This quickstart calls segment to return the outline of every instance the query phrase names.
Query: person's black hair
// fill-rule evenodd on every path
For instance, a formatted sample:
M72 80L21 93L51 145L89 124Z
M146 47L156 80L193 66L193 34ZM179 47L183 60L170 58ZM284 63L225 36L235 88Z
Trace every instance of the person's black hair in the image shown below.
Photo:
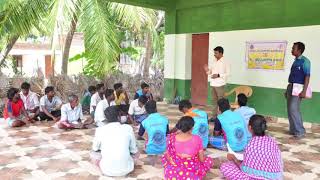
M294 45L297 46L298 50L300 50L300 51L302 55L305 49L305 47L304 43L300 42L295 42Z
M19 89L15 88L10 88L7 92L7 98L11 101L12 101L16 93L17 94L19 91Z
M266 129L267 131L267 123L265 117L261 115L254 115L250 118L249 123L250 127L251 126L253 133L256 136L264 136L265 134Z
M96 87L94 86L89 86L88 89L89 93L90 92L96 91Z
M157 108L156 101L152 100L148 101L145 105L145 109L148 114L156 113L157 112Z
M28 82L23 82L21 85L21 89L25 90L29 90L31 86Z
M123 85L122 83L117 83L115 84L114 85L114 90L116 90L124 86Z
M140 102L145 105L148 101L148 98L145 96L143 95L139 97L138 100Z
M113 93L114 95L114 90L112 89L106 89L105 92L105 96L106 98L112 95Z
M217 103L219 108L222 113L228 110L230 110L230 105L228 99L224 98L221 99L217 101L219 102Z
M106 109L104 112L106 118L109 123L114 122L119 122L119 118L118 120L119 114L119 110L118 106L111 106L107 108Z
M192 105L190 101L188 100L181 100L179 103L179 110L181 111L184 109L182 108L187 108L188 109L192 108Z
M144 81L141 85L141 89L143 89L148 87L150 86L146 83Z
M218 46L214 48L214 51L217 51L222 54L224 53L224 51L223 47L219 46Z
M246 106L247 104L248 99L246 95L242 93L241 93L239 94L238 94L237 98L239 106L242 107L242 106Z
M96 85L96 90L99 90L104 87L104 84L102 83L100 83Z
M189 116L183 116L178 122L176 125L176 128L184 133L188 132L189 131L193 128L195 123L193 118Z
M54 87L52 86L47 86L45 89L45 94L47 94L52 91L54 91Z

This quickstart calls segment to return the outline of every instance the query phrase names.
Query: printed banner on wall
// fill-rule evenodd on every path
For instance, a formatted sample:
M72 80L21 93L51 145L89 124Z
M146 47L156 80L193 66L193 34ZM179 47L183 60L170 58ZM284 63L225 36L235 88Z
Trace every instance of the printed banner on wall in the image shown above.
M247 42L246 45L246 60L248 69L255 69L274 70L284 70L284 62L287 43L286 41L271 42L260 42L254 41L256 42Z

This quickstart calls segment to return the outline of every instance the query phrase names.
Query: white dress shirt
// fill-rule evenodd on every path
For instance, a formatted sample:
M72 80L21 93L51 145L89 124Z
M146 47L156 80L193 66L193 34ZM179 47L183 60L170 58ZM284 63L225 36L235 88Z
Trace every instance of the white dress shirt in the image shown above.
M31 91L30 90L27 96L25 96L21 91L20 93L20 97L22 100L24 104L25 109L28 110L33 110L38 107L39 107L39 102L38 95L35 93Z
M209 75L210 86L216 87L220 87L226 85L227 83L227 78L230 74L230 66L229 62L224 59L224 57L222 57L222 58L218 60L214 59L209 66L209 67L211 71L211 75ZM218 78L213 79L211 76L214 74L218 74L221 76Z
M142 109L139 105L138 99L137 99L133 101L132 101L129 108L128 114L131 115L141 115L146 113L145 108L143 105Z
M133 129L130 125L125 124L121 124L118 122L113 122L101 127L97 128L96 131L95 136L93 140L93 145L92 147L94 151L101 150L101 155L102 157L100 163L100 168L103 174L109 176L124 176L134 170L134 161L130 154L136 154L138 151L134 134Z
M73 109L71 107L70 103L69 103L62 105L61 110L61 121L67 121L69 123L75 123L75 125L78 121L80 118L80 120L84 118L83 117L82 108L80 104Z
M97 105L101 100L105 99L105 97L103 94L103 99L101 99L98 92L96 92L96 93L92 95L90 105L90 113L92 113L94 111L93 106L97 106Z

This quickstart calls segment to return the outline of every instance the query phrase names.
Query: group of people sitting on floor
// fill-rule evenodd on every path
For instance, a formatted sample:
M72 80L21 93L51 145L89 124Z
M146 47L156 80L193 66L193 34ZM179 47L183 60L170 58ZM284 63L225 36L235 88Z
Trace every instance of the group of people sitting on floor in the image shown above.
M130 103L128 94L121 83L114 84L114 89L105 89L104 83L89 87L80 104L78 96L73 94L68 97L68 103L63 104L60 98L55 95L54 87L50 86L45 88L45 95L38 100L38 95L30 91L30 84L25 82L21 86L21 92L15 88L10 88L7 93L8 100L4 110L4 118L10 127L19 127L37 120L55 120L59 129L76 129L87 128L91 125L96 125L97 127L93 141L91 157L93 161L101 170L104 175L111 176L124 176L133 171L135 161L139 156L134 130L132 126L139 126L138 140L145 139L145 146L144 151L149 155L161 155L164 169L164 179L203 179L213 165L213 158L205 156L208 146L228 151L227 158L229 162L221 164L220 170L227 179L281 179L283 168L281 153L274 139L266 134L267 123L264 117L256 114L255 110L247 106L247 97L241 93L237 97L240 108L232 111L228 100L223 98L218 101L218 116L213 119L214 125L214 131L212 136L210 135L208 114L200 109L194 108L189 100L183 100L179 102L179 111L184 115L171 130L168 118L157 112L157 104L154 100L148 84L142 82L141 89L136 92L134 100ZM90 106L90 114L89 118L84 118L82 110L84 106Z

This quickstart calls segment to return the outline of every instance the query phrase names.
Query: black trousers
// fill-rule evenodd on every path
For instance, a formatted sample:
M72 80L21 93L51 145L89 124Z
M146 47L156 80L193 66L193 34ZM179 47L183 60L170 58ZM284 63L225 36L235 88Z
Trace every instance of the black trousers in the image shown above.
M40 120L53 120L51 117L47 116L44 112L40 112L39 114ZM61 110L56 110L58 111L51 111L51 115L55 117L60 117L61 115Z

